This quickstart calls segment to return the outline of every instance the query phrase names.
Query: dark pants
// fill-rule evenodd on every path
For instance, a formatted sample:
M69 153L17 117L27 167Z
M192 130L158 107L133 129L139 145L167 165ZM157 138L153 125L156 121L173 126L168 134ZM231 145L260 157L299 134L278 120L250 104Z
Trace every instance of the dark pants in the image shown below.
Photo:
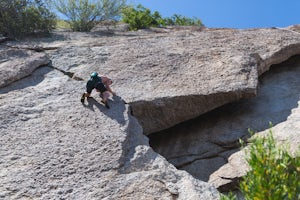
M87 83L86 88L86 92L90 94L94 88L95 89L96 89L102 93L108 90L106 89L105 85L101 82L97 82L96 84L92 81L89 80Z

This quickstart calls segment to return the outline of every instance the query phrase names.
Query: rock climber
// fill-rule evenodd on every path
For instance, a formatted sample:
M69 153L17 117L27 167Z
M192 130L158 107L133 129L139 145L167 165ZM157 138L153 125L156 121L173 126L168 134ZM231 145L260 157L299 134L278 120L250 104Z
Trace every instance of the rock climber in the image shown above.
M90 96L90 95L93 89L96 89L97 92L100 92L100 97L102 98L101 102L105 105L105 107L109 109L110 108L108 104L108 99L110 95L110 92L112 95L116 95L116 93L112 91L111 87L110 86L113 82L111 79L105 76L99 76L97 72L93 72L90 76L90 78L87 83L86 86L86 92L82 94L81 98L81 102L84 103L85 98L91 97Z

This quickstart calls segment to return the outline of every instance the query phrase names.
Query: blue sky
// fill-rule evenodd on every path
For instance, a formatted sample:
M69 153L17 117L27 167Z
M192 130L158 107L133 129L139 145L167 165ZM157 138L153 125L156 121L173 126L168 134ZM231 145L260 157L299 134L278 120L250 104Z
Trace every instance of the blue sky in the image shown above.
M169 17L176 13L190 18L195 17L199 18L206 27L223 28L253 28L276 27L284 27L296 24L300 24L300 0L128 0L129 3L136 5L141 4L145 7L150 9L152 12L157 11L164 17Z

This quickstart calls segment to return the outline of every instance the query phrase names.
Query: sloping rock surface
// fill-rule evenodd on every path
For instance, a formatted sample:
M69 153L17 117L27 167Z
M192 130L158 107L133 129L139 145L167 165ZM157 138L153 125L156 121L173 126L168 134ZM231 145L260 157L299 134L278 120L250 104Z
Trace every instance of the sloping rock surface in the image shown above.
M43 57L47 54L52 64L32 72L37 65L27 65L32 71L24 74L28 77L7 85L11 81L4 81L6 86L0 89L1 122L0 126L1 138L0 151L1 155L0 168L0 197L6 199L32 198L37 199L65 198L72 199L218 199L218 192L208 184L195 179L184 171L179 171L149 147L147 138L143 135L159 131L200 115L227 103L241 99L255 96L258 83L258 76L269 69L270 65L281 62L289 57L300 53L300 34L294 30L282 29L258 29L244 30L222 29L193 30L188 29L157 29L137 32L117 32L112 35L106 35L101 32L83 33L55 32L51 38L41 38L18 42L4 42L4 52L17 48L30 53L28 60L36 55ZM114 80L113 88L119 95L110 99L111 109L107 110L100 102L100 98L96 94L83 105L79 101L80 95L85 89L85 82L93 70L106 75ZM14 78L24 73L20 70L15 70ZM37 46L39 51L44 53L34 52ZM15 64L16 68L25 64Z
M217 191L206 183L194 179L185 172L179 171L149 147L147 138L143 135L142 130L136 119L131 116L129 106L125 104L120 97L114 97L111 101L111 109L109 110L99 103L101 99L97 96L90 99L83 105L79 101L79 91L85 90L83 82L76 81L58 71L48 67L41 67L30 76L14 83L0 90L1 123L0 158L0 199L16 199L150 199L213 199L219 198Z

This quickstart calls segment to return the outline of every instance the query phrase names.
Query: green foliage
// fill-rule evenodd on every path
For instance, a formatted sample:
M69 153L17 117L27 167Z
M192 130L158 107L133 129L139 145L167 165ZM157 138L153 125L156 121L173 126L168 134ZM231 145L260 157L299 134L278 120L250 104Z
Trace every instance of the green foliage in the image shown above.
M0 33L5 36L13 38L18 37L37 32L49 33L55 26L55 15L49 11L45 3L41 0L0 0Z
M123 9L122 14L122 21L129 24L130 30L135 30L147 28L151 27L155 27L171 25L190 26L203 26L202 22L199 19L195 18L191 19L180 15L176 15L176 14L169 18L162 18L159 12L155 11L153 15L149 9L144 7L140 4L135 8L131 6L129 6Z
M240 190L243 194L246 200L296 200L300 199L300 164L299 151L295 157L293 157L282 147L277 146L271 130L266 137L255 137L249 146L249 150L247 152L247 161L251 169L246 175L240 183ZM221 195L221 200L234 200L238 198L231 193L228 195ZM252 134L253 136L253 132L249 131Z
M221 194L220 199L221 200L236 200L237 197L232 193L230 193L227 195Z
M169 18L165 18L164 21L165 25L171 25L188 26L203 26L203 25L200 19L194 18L188 18L180 15L174 14L173 16Z
M130 30L135 30L147 28L151 26L156 26L157 24L155 17L160 18L159 14L155 12L155 16L150 13L152 12L148 9L139 4L136 8L129 6L127 7L122 10L122 18L123 22L128 23L129 25Z
M75 31L89 31L96 25L96 21L112 20L116 20L120 17L122 8L125 6L126 0L57 0L52 2L55 8L66 17L69 23L72 30Z
M62 20L58 19L56 22L56 28L69 29L71 28L69 23L64 20Z
M300 161L299 157L293 157L285 150L281 147L277 147L271 130L267 137L256 137L250 147L247 160L251 169L240 184L240 188L246 199L253 200L291 200L300 199Z

